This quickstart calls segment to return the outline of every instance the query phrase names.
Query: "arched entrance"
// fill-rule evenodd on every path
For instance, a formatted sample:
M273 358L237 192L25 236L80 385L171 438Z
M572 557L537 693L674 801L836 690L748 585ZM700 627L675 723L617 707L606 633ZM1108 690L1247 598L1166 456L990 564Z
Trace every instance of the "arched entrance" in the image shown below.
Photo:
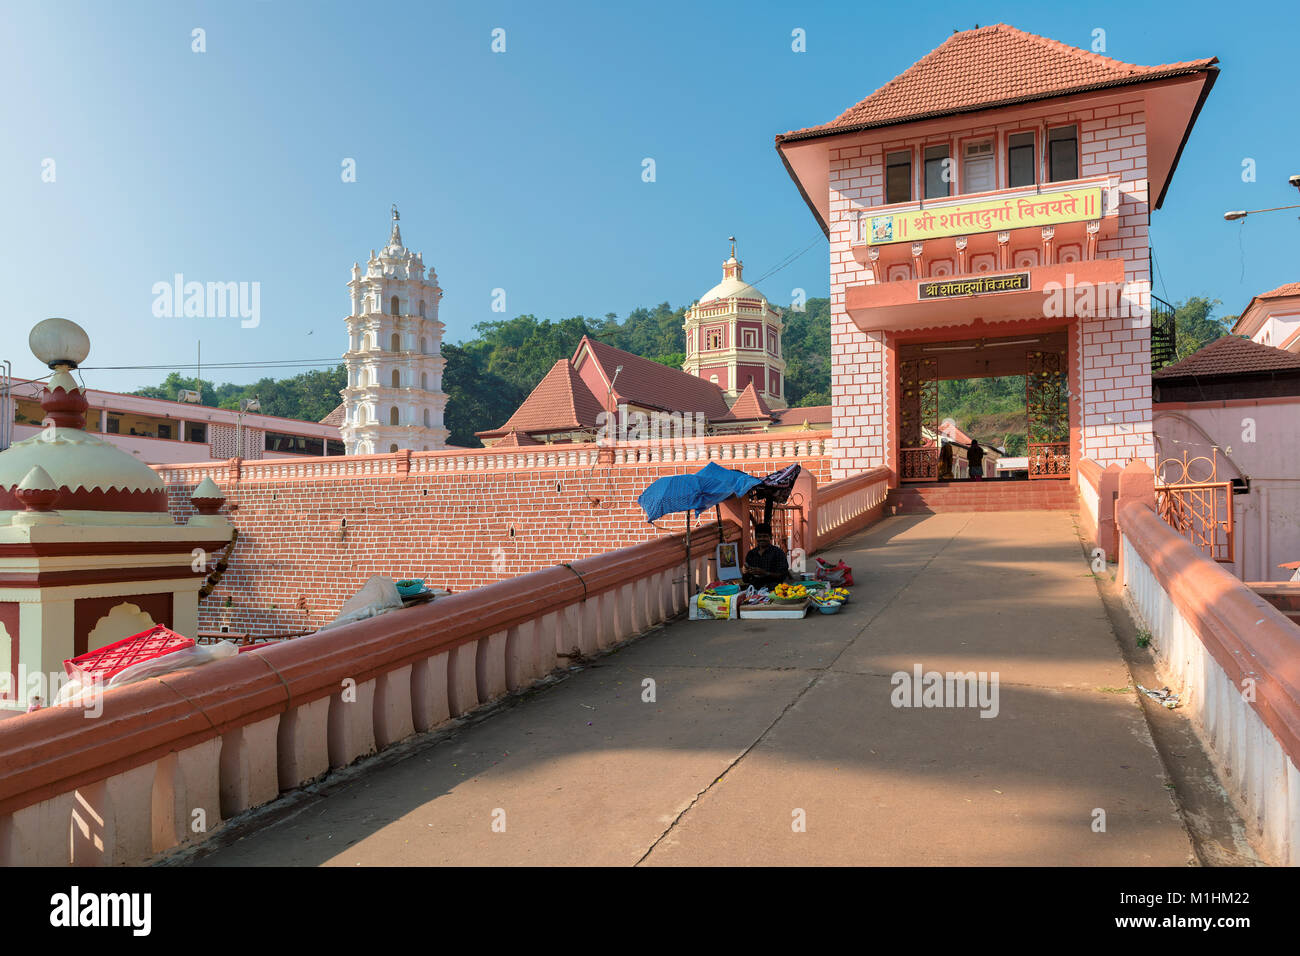
M895 341L895 370L897 471L900 482L936 481L966 477L965 458L976 440L984 450L984 476L1068 479L1071 475L1072 448L1069 332L1060 327L1016 335L984 335L962 339L906 338L902 332ZM984 414L971 415L971 407L982 407L964 386L976 380L993 380L998 388L986 391ZM963 413L953 416L959 406Z

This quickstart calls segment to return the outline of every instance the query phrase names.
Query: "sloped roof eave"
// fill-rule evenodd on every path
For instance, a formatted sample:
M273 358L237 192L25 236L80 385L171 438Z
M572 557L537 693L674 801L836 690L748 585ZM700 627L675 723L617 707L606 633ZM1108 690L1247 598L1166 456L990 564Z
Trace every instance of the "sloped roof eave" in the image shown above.
M1104 89L1151 82L1198 73L1217 74L1219 69L1214 63L1218 58L1212 58L1208 63L1182 67L1175 70L1118 78L1056 91L1046 91L977 104L934 110L885 119L835 127L826 124L775 135L777 149L784 143L853 133L949 116L993 110L1021 104L1098 91ZM1194 122L1195 114L1189 124L1189 129Z

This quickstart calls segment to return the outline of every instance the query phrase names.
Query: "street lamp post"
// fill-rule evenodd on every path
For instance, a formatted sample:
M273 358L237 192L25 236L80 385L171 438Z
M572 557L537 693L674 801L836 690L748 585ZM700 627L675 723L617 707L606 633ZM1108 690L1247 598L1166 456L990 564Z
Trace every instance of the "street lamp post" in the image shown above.
M1246 218L1248 215L1272 211L1278 211L1294 209L1300 209L1300 204L1291 205L1253 210L1236 210L1225 212L1223 218L1227 221L1233 221ZM1288 183L1300 190L1300 173L1289 177Z

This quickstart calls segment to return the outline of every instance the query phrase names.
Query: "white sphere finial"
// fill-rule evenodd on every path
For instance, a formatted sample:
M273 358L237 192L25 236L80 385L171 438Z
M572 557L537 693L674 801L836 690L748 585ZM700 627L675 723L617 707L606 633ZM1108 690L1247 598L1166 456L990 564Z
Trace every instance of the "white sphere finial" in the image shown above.
M64 364L74 368L84 362L90 351L90 341L85 331L76 323L66 319L54 317L46 319L36 324L29 333L29 346L33 354L50 369Z

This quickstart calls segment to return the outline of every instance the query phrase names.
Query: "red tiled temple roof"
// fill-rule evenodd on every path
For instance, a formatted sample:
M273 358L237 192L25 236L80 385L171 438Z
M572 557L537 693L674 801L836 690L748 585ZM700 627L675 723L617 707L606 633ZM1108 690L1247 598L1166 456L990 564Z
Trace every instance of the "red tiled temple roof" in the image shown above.
M778 135L777 142L858 130L1001 106L1203 71L1218 61L1214 58L1151 66L1132 65L1001 24L956 33L902 73L828 123Z
M617 402L673 412L702 412L710 420L724 419L729 412L724 392L717 385L698 377L584 336L575 351L572 361L575 366L585 349L599 365L607 382L614 379L617 366L624 366L614 383L613 392Z
M832 420L832 406L828 405L815 406L791 407L773 413L774 417L783 425L801 424L806 421L811 427L822 424L830 424Z
M751 380L732 406L727 415L721 420L730 421L748 421L771 420L773 416L771 411L756 390L752 380Z
M570 359L565 358L557 361L505 424L499 428L478 432L478 436L495 436L513 429L522 433L556 431L597 426L599 416L605 409L577 373Z
M542 444L526 433L520 434L513 426L508 433L502 438L493 444L493 448L536 446Z
M1270 346L1263 345L1235 335L1225 335L1178 362L1164 367L1152 373L1154 380L1175 379L1195 376L1199 378L1282 371L1300 370L1300 355Z
M336 426L341 426L345 421L345 417L346 411L344 403L341 403L320 420L320 424Z

